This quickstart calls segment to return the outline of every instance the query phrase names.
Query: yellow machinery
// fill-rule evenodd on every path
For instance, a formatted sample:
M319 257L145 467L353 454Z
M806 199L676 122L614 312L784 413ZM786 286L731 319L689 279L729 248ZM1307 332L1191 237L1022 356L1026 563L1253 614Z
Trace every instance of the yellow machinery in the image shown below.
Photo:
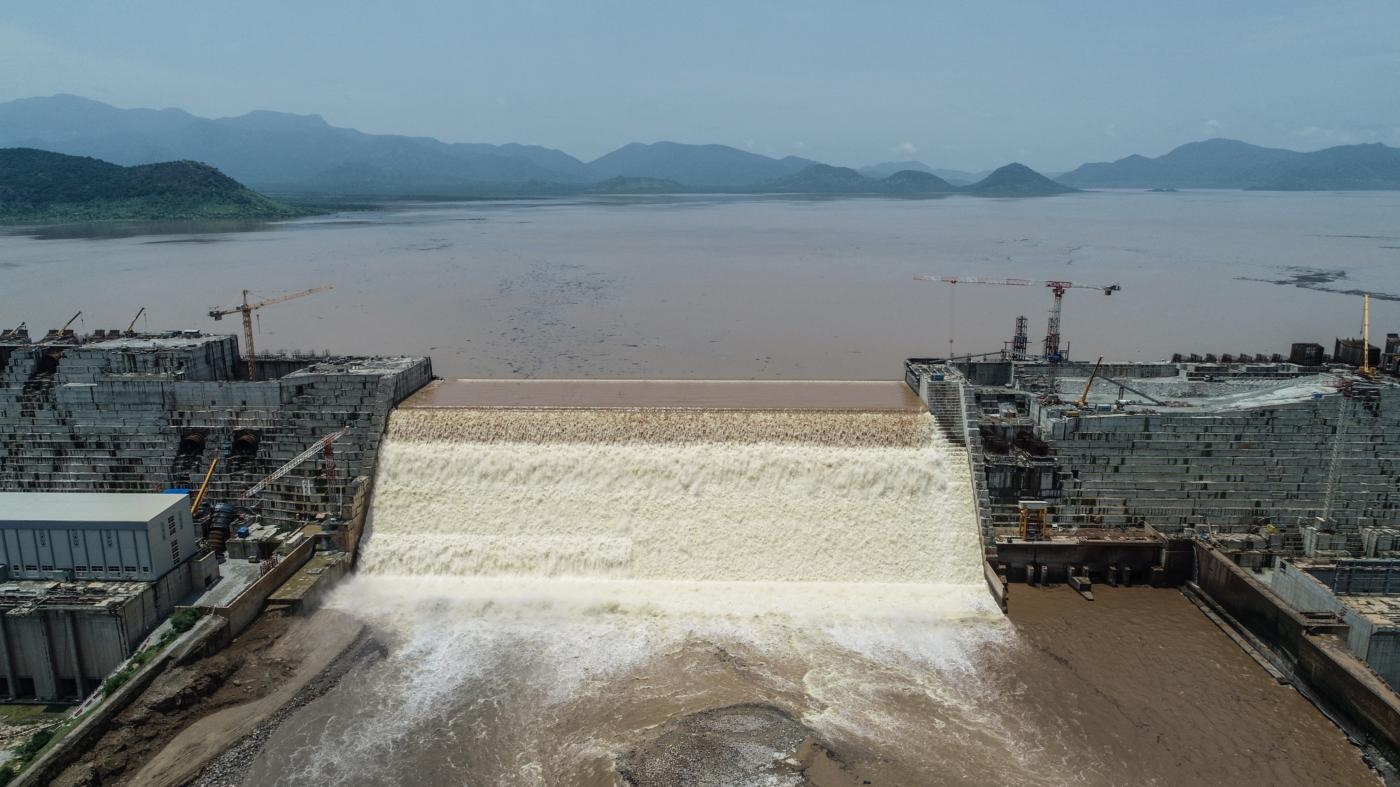
M1087 407L1087 398L1097 375L1104 356L1099 356L1082 393L1080 398L1074 403L1081 409Z
M203 480L197 493L192 502L192 513L197 513L200 505L206 493L210 482L220 460L216 456L211 462L210 466Z
M208 315L216 320L220 320L224 316L235 313L241 313L244 331L246 359L249 380L254 382L258 379L256 359L253 337L252 312L263 307L333 289L330 285L309 289L253 303L248 303L249 290L242 290L243 304L227 308L210 310Z
M130 336L135 335L134 328L135 324L146 310L146 307L142 306L135 315L125 331L123 335Z
M1020 500L1019 505L1019 516L1020 536L1022 540L1031 541L1039 541L1044 540L1045 531L1048 525L1047 517L1048 509L1048 503L1044 501L1032 500Z

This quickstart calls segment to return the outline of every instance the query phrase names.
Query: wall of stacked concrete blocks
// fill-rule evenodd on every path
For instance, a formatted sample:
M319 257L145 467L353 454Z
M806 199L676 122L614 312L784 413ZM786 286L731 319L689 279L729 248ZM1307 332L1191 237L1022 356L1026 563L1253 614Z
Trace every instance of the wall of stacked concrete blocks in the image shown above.
M1158 528L1202 524L1219 529L1246 528L1262 523L1275 524L1283 547L1301 548L1301 526L1310 525L1327 510L1337 535L1324 545L1338 552L1361 553L1361 528L1395 526L1400 513L1400 387L1359 387L1354 397L1332 394L1313 400L1210 413L1162 410L1156 414L1087 416L1052 421L1043 435L1055 452L1062 488L1054 514L1060 524L1130 526L1146 522Z
M965 455L972 483L978 528L987 556L994 554L992 524L992 504L990 498L984 456L978 430L978 411L973 389L959 371L931 362L916 362L906 367L906 383L915 390L928 407L943 435Z
M210 482L210 500L231 500L326 435L348 425L352 430L334 445L335 479L322 480L322 462L313 459L272 485L260 496L257 509L269 523L291 525L323 510L348 517L355 478L371 474L390 408L432 378L427 358L367 359L283 358L265 364L271 374L301 367L277 379L255 382L238 379L242 365L235 337L168 338L159 350L144 350L133 340L72 346L9 346L0 355L0 434L14 435L0 443L0 489L11 491L159 491L169 487L197 488L214 457L221 462ZM240 437L257 445L251 456L229 455Z

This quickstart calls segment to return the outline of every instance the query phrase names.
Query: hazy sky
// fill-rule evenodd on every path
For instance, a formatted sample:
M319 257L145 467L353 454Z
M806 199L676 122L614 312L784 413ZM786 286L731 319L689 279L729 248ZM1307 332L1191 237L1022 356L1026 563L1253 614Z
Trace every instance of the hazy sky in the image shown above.
M847 166L914 157L935 166L983 169L1015 159L1049 171L1138 152L1155 156L1185 141L1220 135L1299 150L1372 140L1400 146L1400 3L1395 0L1230 0L1075 0L1071 2L732 2L728 0L543 2L530 0L366 3L332 0L118 2L0 0L0 100L69 91L120 106L177 107L211 117L259 109L322 114L330 123L375 132L437 136L444 140L549 144L588 160L629 141L719 142L778 156L793 153Z

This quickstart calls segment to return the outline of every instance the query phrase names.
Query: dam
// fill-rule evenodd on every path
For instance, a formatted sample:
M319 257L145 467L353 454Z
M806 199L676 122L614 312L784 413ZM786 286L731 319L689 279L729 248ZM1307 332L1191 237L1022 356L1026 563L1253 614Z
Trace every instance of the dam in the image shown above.
M89 339L64 334L10 345L0 423L17 436L0 454L0 485L10 492L123 492L207 485L208 500L187 504L204 541L180 570L207 590L190 604L205 617L186 637L212 652L188 665L173 645L106 702L62 755L35 762L20 784L378 785L850 785L1371 783L1395 728L1385 589L1393 576L1393 384L1300 364L1125 364L1103 368L1109 384L1092 389L1094 368L909 359L904 381L433 380L428 359L285 355L265 359L266 380L248 381L233 338L170 332ZM41 565L46 580L11 580L11 622L46 621L47 627L4 627L51 649L56 676L89 651L91 638L64 638L74 597L106 602L79 566ZM101 683L104 670L88 671L70 694ZM220 525L211 514L231 506L238 520ZM1022 511L1047 511L1032 533Z
M1175 774L1171 783L1233 782L1251 775L1367 775L1336 732L1296 695L1270 692L1256 667L1183 600L1140 587L1098 602L1090 629L1075 628L1081 602L1072 594L1029 600L1030 618L1007 620L986 591L971 460L908 387L896 382L443 381L410 397L389 419L359 571L330 597L327 606L366 625L386 651L283 721L244 776L243 784L302 784L739 785L1116 784L1147 766ZM1221 664L1218 674L1191 678L1206 718L1170 713L1177 678L1152 679L1196 658ZM1225 739L1245 752L1188 765L1155 758L1165 738L1175 751ZM1300 743L1298 757L1248 753L1256 740Z

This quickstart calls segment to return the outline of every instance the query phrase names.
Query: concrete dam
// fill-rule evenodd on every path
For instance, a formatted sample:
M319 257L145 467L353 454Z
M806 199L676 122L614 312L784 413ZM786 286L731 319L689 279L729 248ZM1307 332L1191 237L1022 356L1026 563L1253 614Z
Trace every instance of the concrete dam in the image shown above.
M987 593L967 454L944 437L922 404L903 383L458 381L436 383L405 402L391 417L376 479L372 516L357 573L328 602L369 625L390 652L354 681L355 691L334 692L298 712L285 743L271 742L250 777L258 783L385 783L578 785L652 784L647 774L674 773L676 756L723 784L828 784L803 776L837 747L903 762L882 767L892 783L922 783L933 769L969 784L991 766L1034 784L1034 755L1006 758L1008 721L980 701L981 681L964 679L980 649L1008 637L1008 625ZM943 743L909 747L907 730L917 726ZM933 704L940 725L922 724Z

